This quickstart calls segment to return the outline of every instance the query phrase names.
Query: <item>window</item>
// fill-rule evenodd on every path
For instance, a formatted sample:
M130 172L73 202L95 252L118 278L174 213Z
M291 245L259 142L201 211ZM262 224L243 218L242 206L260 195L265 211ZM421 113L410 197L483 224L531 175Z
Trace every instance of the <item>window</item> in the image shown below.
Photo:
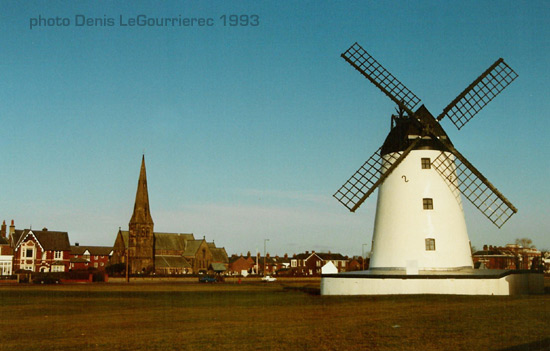
M319 261L316 261L316 266L319 267L321 266L321 261L317 260Z
M431 162L430 158L421 158L421 168L424 169L431 169Z
M423 198L423 209L426 210L433 210L433 199L431 198Z
M435 239L431 238L426 238L425 241L425 247L426 251L435 251Z
M34 254L34 250L29 248L28 248L26 249L25 250L25 256L23 257L29 258L33 258Z
M62 259L63 257L63 252L61 251L55 251L54 258L57 259Z
M52 266L52 272L64 272L65 270L63 265L56 265Z
M34 266L32 265L23 264L25 265L21 265L20 267L23 271L24 270L34 271Z

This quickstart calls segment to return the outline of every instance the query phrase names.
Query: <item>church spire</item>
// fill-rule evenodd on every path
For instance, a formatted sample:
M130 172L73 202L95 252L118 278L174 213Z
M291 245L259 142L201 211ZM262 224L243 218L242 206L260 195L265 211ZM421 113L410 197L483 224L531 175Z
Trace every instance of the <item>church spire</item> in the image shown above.
M145 162L143 154L142 159L141 168L138 183L135 202L133 214L131 218L130 223L153 223L153 221L150 212L148 195Z

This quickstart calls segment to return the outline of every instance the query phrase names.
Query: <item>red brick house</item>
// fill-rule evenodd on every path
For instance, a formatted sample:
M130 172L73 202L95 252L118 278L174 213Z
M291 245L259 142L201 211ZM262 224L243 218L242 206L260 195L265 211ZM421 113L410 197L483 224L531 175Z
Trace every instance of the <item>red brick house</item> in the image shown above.
M233 255L229 261L229 268L228 270L230 274L235 275L240 275L244 273L242 272L251 273L255 269L256 263L255 257L252 257L249 252L245 258L242 254L239 256Z
M291 268L295 275L304 275L308 276L321 274L321 269L327 262L332 262L338 270L339 273L347 270L348 258L338 253L316 253L314 250L311 254L307 251L305 252L294 256L291 260Z
M45 227L42 231L29 229L19 230L14 230L10 237L10 242L13 248L14 253L13 264L13 271L25 270L35 272L64 272L69 271L70 263L71 249L67 232L50 231Z
M283 257L279 257L277 254L274 258L267 253L265 259L265 275L276 274L281 270L286 272L290 267L290 259L286 253ZM261 262L264 263L264 258L261 258Z
M503 247L484 246L483 250L473 253L472 257L475 268L496 269L521 269L525 270L537 268L538 267L533 267L541 264L542 257L541 251L534 248L524 248L520 245L514 244L509 244Z
M70 270L83 270L96 269L100 271L104 271L105 267L109 265L109 260L113 253L113 247L95 246L81 246L77 243L75 246L71 246L70 265Z

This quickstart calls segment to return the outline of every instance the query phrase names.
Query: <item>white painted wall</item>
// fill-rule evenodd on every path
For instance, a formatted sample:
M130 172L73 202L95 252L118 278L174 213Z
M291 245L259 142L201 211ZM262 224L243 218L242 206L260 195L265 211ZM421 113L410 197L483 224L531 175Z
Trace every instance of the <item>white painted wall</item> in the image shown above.
M469 279L423 279L365 278L347 278L323 277L321 281L321 295L386 295L409 294L441 294L464 295L507 295L530 294L544 294L544 282L543 274L531 273L522 274L511 274L501 278L489 279L481 279L477 278Z
M421 169L421 158L429 158L433 161L441 152L436 150L413 150L382 184L379 188L373 238L373 244L370 265L370 269L403 269L414 266L421 270L446 270L473 266L468 235L460 195L433 169ZM435 251L426 251L425 238L435 238ZM423 210L423 198L433 198L433 210ZM454 181L457 175L451 174Z

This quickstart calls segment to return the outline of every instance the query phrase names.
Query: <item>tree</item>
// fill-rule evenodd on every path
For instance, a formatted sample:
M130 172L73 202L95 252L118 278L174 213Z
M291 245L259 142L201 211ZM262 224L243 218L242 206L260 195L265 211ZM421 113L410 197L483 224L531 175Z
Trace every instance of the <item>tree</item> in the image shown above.
M533 245L532 240L528 238L523 238L519 239L516 239L514 244L522 246L524 248L535 248L535 245Z

